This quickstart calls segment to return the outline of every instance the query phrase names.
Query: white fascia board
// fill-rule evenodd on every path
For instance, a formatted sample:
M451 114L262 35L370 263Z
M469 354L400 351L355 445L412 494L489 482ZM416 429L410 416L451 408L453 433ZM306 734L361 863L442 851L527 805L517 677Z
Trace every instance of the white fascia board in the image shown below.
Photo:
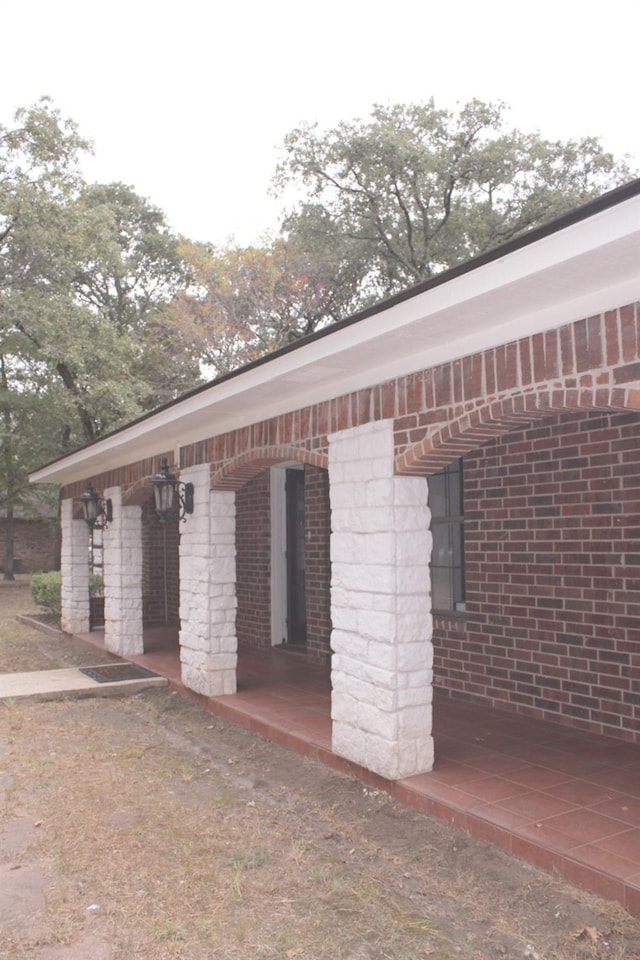
M478 352L640 299L640 195L390 306L359 321L339 327L330 333L202 390L31 474L31 482L69 483L154 454L241 427L397 377Z

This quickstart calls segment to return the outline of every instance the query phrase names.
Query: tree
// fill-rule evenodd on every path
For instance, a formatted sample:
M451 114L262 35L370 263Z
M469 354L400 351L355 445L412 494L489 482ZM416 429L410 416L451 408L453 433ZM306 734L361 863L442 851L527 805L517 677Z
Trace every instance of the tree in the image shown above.
M79 184L78 154L89 146L79 135L74 124L62 120L49 101L43 100L33 108L17 111L13 128L0 126L0 505L6 518L5 579L13 579L12 520L17 508L30 509L36 501L26 493L26 473L37 462L38 456L51 451L51 433L43 429L43 423L52 428L56 416L49 405L50 390L64 363L62 355L56 354L53 369L44 362L38 342L37 326L51 322L55 304L65 301L70 274L66 248L69 235L65 210Z
M179 248L178 238L169 230L164 213L123 183L85 185L78 199L77 211L82 247L72 284L78 303L87 307L97 323L135 346L127 362L127 378L138 387L137 400L142 409L150 409L173 398L196 383L200 376L199 363L194 344L185 340L182 331L176 330L169 320L168 305L187 284L189 275Z
M276 173L274 187L278 193L293 183L305 196L284 220L285 232L305 250L333 249L335 261L343 264L347 305L356 299L363 305L424 280L479 253L495 247L630 178L630 170L604 151L596 138L562 142L505 128L505 105L472 100L457 112L438 109L432 99L423 104L375 106L368 121L343 122L325 134L309 124L294 130L285 138L285 156Z
M203 363L216 375L220 375L273 351L316 329L319 324L338 317L337 308L342 296L330 266L281 237L255 246L218 249L184 240L180 251L191 270L191 286L175 298L172 305L170 321L173 327L182 331L185 339L199 342L198 352Z
M0 127L0 506L7 518L5 577L12 578L11 524L15 509L31 509L38 496L27 485L27 473L36 466L91 440L194 385L199 378L199 364L192 347L168 325L163 312L186 278L175 238L167 228L162 213L122 184L86 186L79 173L78 158L88 146L72 123L64 120L47 99L32 107L17 112L14 128Z

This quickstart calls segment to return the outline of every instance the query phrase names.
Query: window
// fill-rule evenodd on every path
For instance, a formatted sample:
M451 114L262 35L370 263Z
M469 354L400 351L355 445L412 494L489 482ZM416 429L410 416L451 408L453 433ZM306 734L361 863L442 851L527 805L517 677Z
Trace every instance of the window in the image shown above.
M461 612L465 610L463 488L462 460L459 459L428 479L428 500L432 516L431 529L433 540L431 567L432 609L444 613Z

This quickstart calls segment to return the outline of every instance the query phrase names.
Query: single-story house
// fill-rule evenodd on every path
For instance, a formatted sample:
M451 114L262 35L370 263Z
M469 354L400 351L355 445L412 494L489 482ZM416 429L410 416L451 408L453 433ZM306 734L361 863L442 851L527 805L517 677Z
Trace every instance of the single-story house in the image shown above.
M144 652L146 625L161 622L175 625L183 685L206 697L235 694L238 647L277 648L312 663L330 664L332 752L391 781L426 772L433 768L432 697L433 685L450 696L632 742L640 740L640 183L634 181L541 228L204 386L31 474L31 482L62 485L63 625L72 634L89 630L88 531L79 500L89 484L111 507L110 521L103 530L105 648L126 658ZM173 474L194 505L182 522L158 518L152 479Z

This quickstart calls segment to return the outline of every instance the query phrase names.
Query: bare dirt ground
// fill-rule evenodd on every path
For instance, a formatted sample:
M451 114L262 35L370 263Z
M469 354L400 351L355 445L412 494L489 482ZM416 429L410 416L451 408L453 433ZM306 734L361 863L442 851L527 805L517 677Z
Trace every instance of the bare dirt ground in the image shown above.
M165 688L126 699L88 699L39 704L0 703L0 959L7 960L386 960L531 958L535 960L640 959L640 923L624 911L523 864L448 827L395 804L388 797L222 721ZM15 623L15 611L33 609L24 585L0 585L0 671L67 666L84 656L65 639L46 637Z

